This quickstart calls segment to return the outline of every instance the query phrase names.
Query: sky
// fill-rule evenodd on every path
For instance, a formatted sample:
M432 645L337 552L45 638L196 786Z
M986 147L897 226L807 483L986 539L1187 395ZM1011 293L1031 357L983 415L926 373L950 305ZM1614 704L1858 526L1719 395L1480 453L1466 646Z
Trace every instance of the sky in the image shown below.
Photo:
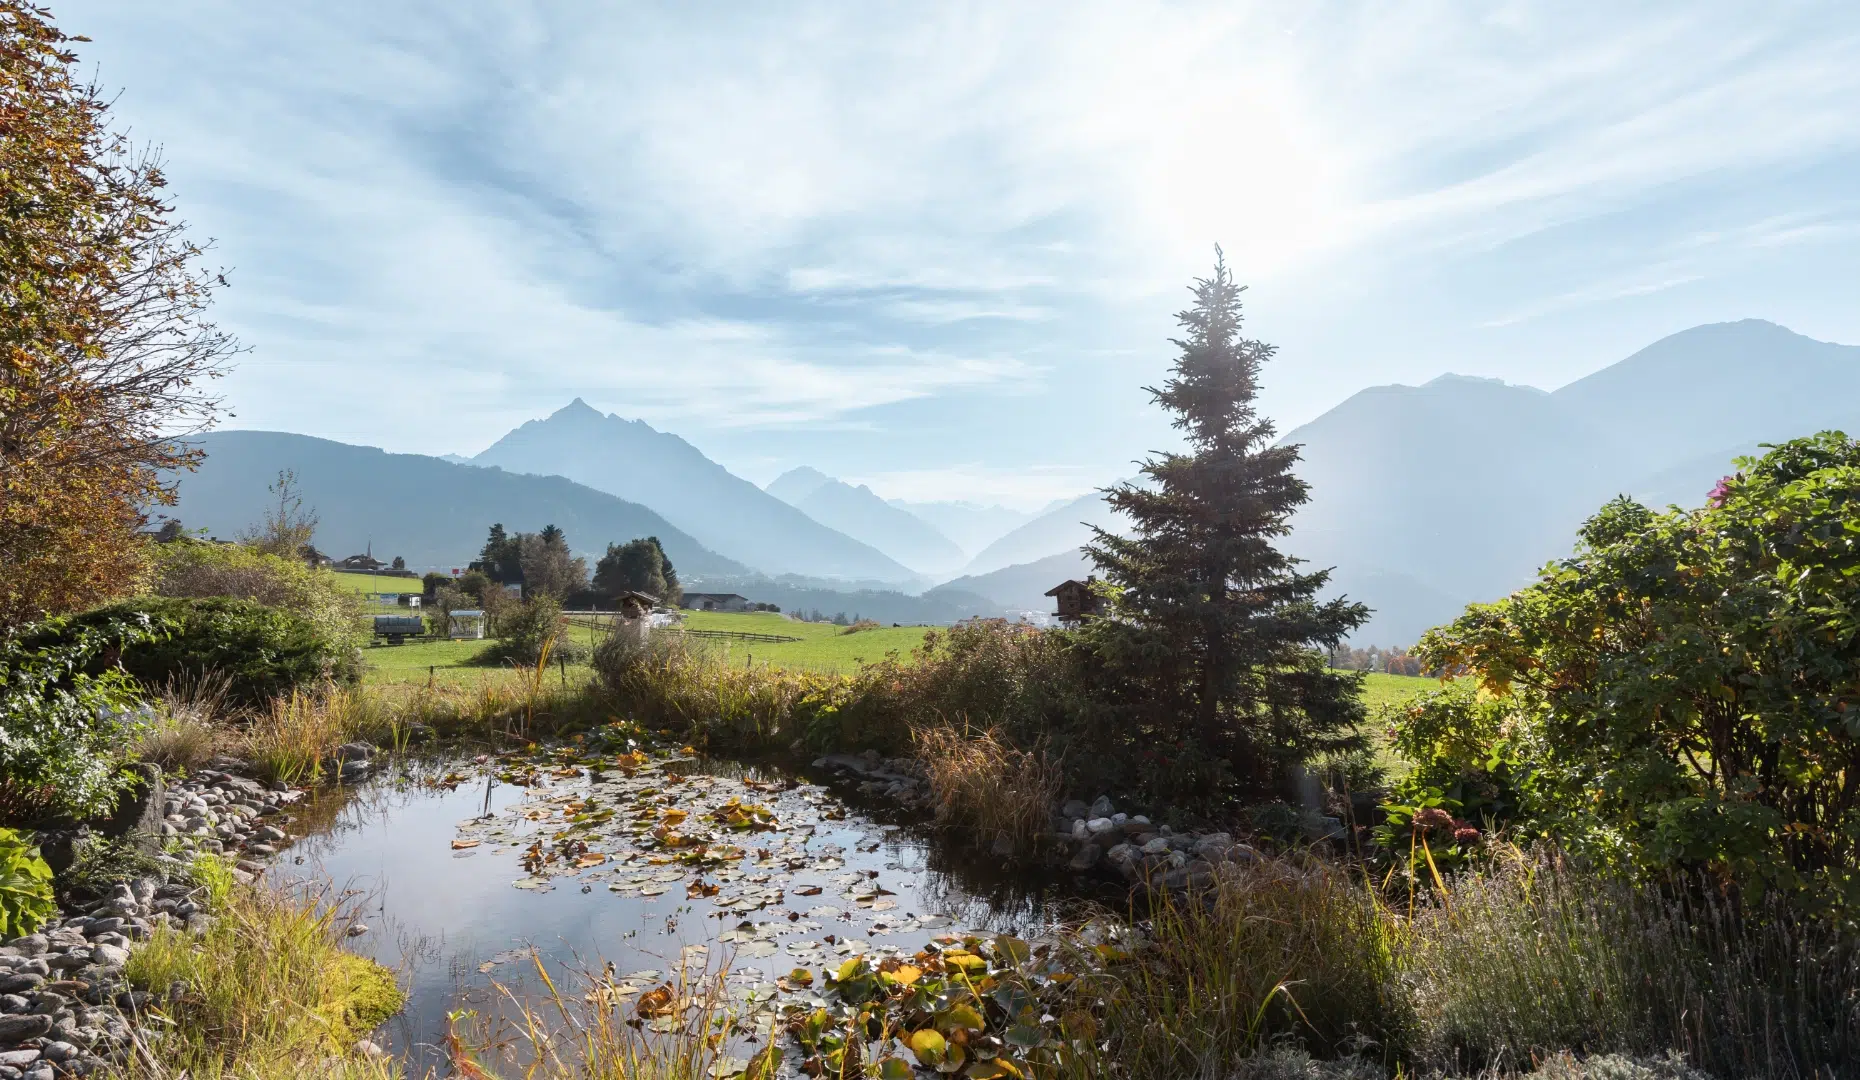
M1287 431L1370 385L1423 382L1449 370L1553 389L1697 323L1764 317L1821 340L1860 341L1860 5L1829 3L1029 3L841 4L345 3L69 0L54 7L125 130L163 153L177 211L230 278L215 315L248 348L221 386L231 413L221 426L293 431L407 452L468 454L574 398L677 434L758 484L803 463L895 497L1038 505L1118 479L1173 436L1143 389L1165 375L1175 315L1220 245L1246 292L1249 334L1277 345L1260 406Z

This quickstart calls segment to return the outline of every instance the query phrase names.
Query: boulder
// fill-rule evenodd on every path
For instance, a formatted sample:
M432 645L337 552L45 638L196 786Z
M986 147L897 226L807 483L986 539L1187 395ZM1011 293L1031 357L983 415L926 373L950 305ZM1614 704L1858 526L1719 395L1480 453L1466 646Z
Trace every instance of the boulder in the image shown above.
M1075 871L1084 871L1093 868L1098 862L1101 856L1102 850L1097 844L1088 843L1076 850L1069 863L1069 868Z
M1082 819L1091 817L1090 806L1081 800L1073 799L1065 801L1060 812L1069 819Z
M1100 837L1112 832L1115 826L1111 819L1107 817L1094 817L1086 823L1088 833L1093 837Z
M1100 795L1091 805L1088 811L1088 816L1092 818L1109 818L1114 812L1115 808L1108 795Z
M0 1045L12 1045L32 1039L40 1038L50 1032L53 1022L53 1016L31 1012L30 1014L15 1014L0 1016Z

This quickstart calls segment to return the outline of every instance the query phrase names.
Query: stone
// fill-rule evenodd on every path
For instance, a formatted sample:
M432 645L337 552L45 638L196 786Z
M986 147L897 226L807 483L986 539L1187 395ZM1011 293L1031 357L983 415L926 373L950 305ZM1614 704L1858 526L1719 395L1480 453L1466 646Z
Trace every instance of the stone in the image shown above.
M1061 814L1070 819L1083 819L1091 816L1089 804L1077 799L1066 800L1061 809Z
M51 1015L37 1013L0 1015L0 1044L14 1044L41 1037L49 1032L54 1021Z
M127 920L119 916L91 920L84 930L87 937L95 938L101 935L121 932L128 924Z
M91 962L89 951L73 951L50 956L47 960L47 965L54 971L63 971L74 970Z
M280 843L287 839L287 835L283 830L273 826L265 826L260 828L253 834L256 839L263 843Z
M1230 833L1216 832L1203 835L1194 841L1190 849L1194 854L1210 861L1222 861L1227 850L1233 846L1233 839Z
M1115 808L1108 795L1100 795L1090 806L1087 816L1091 818L1109 818L1113 813Z
M370 927L366 923L357 922L348 926L345 932L348 937L358 937L366 934L370 931Z
M54 1062L65 1062L78 1056L79 1052L77 1047L68 1042L60 1041L47 1041L41 1047L41 1053L44 1059Z
M1110 817L1095 817L1087 822L1087 829L1090 835L1094 837L1105 835L1113 830L1115 826Z
M356 1053L366 1057L378 1059L386 1056L386 1051L373 1041L364 1038L357 1041L353 1048Z
M149 1005L152 999L150 994L144 991L124 991L115 995L114 1002L116 1008L125 1013L134 1014L145 1010Z
M15 1050L0 1051L0 1065L20 1070L38 1060L41 1052L36 1049L19 1049Z
M130 957L129 951L121 946L106 944L97 944L91 951L91 961L102 967L120 967L126 964Z
M1088 843L1078 849L1069 861L1069 868L1075 871L1084 871L1093 868L1099 861L1102 850L1097 844Z
M1082 818L1074 818L1069 829L1071 835L1074 839L1082 842L1088 839L1090 835L1086 820Z
M18 955L30 958L40 956L47 952L49 945L48 938L43 934L32 934L17 939L10 943L10 947L17 951Z
M10 975L0 975L0 994L13 995L34 991L46 982L44 976L28 972L16 972Z
M1158 837L1141 846L1141 852L1146 855L1165 855L1170 851L1169 842L1166 838Z
M51 1064L41 1060L22 1073L23 1080L56 1080L56 1075Z
M22 1013L30 1010L30 1004L25 997L18 994L0 994L0 1013Z

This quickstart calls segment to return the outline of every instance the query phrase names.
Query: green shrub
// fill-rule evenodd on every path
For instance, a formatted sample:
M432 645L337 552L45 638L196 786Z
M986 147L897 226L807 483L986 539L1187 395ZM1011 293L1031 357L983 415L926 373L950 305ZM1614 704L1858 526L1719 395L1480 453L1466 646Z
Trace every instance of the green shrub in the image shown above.
M472 662L480 664L534 666L547 646L549 663L578 663L588 660L590 649L572 640L559 601L543 593L523 603L513 611L500 615L498 622L498 639L475 656Z
M221 597L195 598L138 597L63 620L27 637L28 642L61 640L88 627L105 630L135 622L158 629L160 634L121 644L119 666L147 686L156 687L215 676L225 681L228 703L245 706L259 705L273 697L325 681L357 682L362 658L346 637L328 635L296 611L269 607L254 601Z
M1551 835L1596 860L1618 859L1643 870L1713 869L1753 892L1775 889L1812 894L1818 901L1860 905L1860 800L1854 797L1855 764L1860 753L1860 515L1860 443L1834 431L1780 445L1719 483L1705 508L1657 513L1624 498L1610 503L1584 525L1576 555L1544 568L1536 583L1493 605L1479 605L1424 639L1418 651L1428 666L1472 672L1490 702L1459 714L1465 761L1513 758L1536 790L1533 812L1520 815L1519 832Z
M0 828L0 941L31 933L55 914L51 869L40 856L39 851L14 830Z
M159 642L162 630L147 618L116 617L80 624L64 618L30 627L26 636L0 641L0 821L35 823L59 819L81 820L108 814L134 777L122 768L125 751L145 724L146 715L138 701L140 687L109 659L125 648L147 647Z
M364 610L359 594L339 582L334 573L242 545L180 541L159 546L153 585L155 594L176 598L233 597L296 613L311 625L320 636L332 642L360 646L365 640Z

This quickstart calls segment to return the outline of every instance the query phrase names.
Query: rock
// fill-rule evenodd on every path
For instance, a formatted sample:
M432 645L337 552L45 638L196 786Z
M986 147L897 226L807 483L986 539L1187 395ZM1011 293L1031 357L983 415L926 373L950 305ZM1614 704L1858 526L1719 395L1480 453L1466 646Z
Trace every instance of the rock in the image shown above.
M1088 810L1087 816L1091 818L1108 818L1114 813L1114 806L1107 795L1100 795L1091 805Z
M369 744L360 742L353 742L339 745L332 755L339 761L359 760L364 761L368 760L374 755L374 747Z
M23 1080L56 1080L56 1075L51 1064L41 1060L22 1073Z
M68 1042L58 1041L47 1041L41 1047L41 1053L44 1059L57 1063L68 1061L78 1056L79 1052L77 1047Z
M47 960L48 966L55 972L74 970L91 962L89 951L74 951L50 956Z
M260 842L273 844L282 842L287 839L287 835L283 830L273 826L265 826L258 829L254 834L255 839Z
M128 925L127 920L119 916L115 917L91 920L84 930L87 937L95 938L103 934L118 933Z
M1102 850L1097 844L1088 843L1078 849L1071 858L1068 865L1073 871L1083 871L1091 869L1096 865L1100 858Z
M357 922L350 925L346 930L347 937L357 937L368 933L370 929L368 925L364 923Z
M1089 834L1094 837L1102 836L1112 831L1115 827L1110 817L1095 817L1087 822L1087 829Z
M386 1051L373 1041L364 1038L356 1042L353 1047L354 1051L361 1056L377 1059L386 1057Z
M1140 851L1145 855L1167 855L1170 849L1169 840L1161 837L1156 837L1141 847Z
M125 1013L132 1014L145 1010L151 1002L151 995L144 991L125 991L115 995L114 1002L117 1009Z
M91 984L83 979L67 979L48 983L43 990L74 997L80 997L89 991Z
M1072 819L1069 831L1073 839L1082 842L1088 839L1090 835L1086 820L1081 817Z
M48 938L43 934L32 934L17 939L10 943L10 948L16 950L18 955L30 958L43 955L49 948Z
M40 1051L35 1049L18 1049L16 1050L0 1051L0 1066L22 1069L40 1058Z
M128 962L130 955L128 950L119 946L107 944L98 944L91 949L90 961L102 967L121 967Z
M352 783L365 778L369 772L369 763L364 760L349 760L342 763L339 772L339 780L345 783Z
M1116 813L1111 815L1112 820L1115 825L1121 828L1127 823L1129 819L1128 815L1121 813Z
M31 1039L39 1038L48 1033L52 1027L53 1019L51 1015L35 1013L0 1016L0 1044L16 1044Z
M0 994L0 1013L22 1013L30 1010L30 1004L25 997L16 994Z
M1083 819L1092 816L1089 805L1078 799L1066 800L1061 809L1061 814L1070 819Z
M45 978L38 974L27 972L17 972L10 975L0 975L0 994L10 995L31 992L44 984Z
M269 844L261 843L254 843L246 845L246 851L251 855L270 858L276 855L276 848Z

